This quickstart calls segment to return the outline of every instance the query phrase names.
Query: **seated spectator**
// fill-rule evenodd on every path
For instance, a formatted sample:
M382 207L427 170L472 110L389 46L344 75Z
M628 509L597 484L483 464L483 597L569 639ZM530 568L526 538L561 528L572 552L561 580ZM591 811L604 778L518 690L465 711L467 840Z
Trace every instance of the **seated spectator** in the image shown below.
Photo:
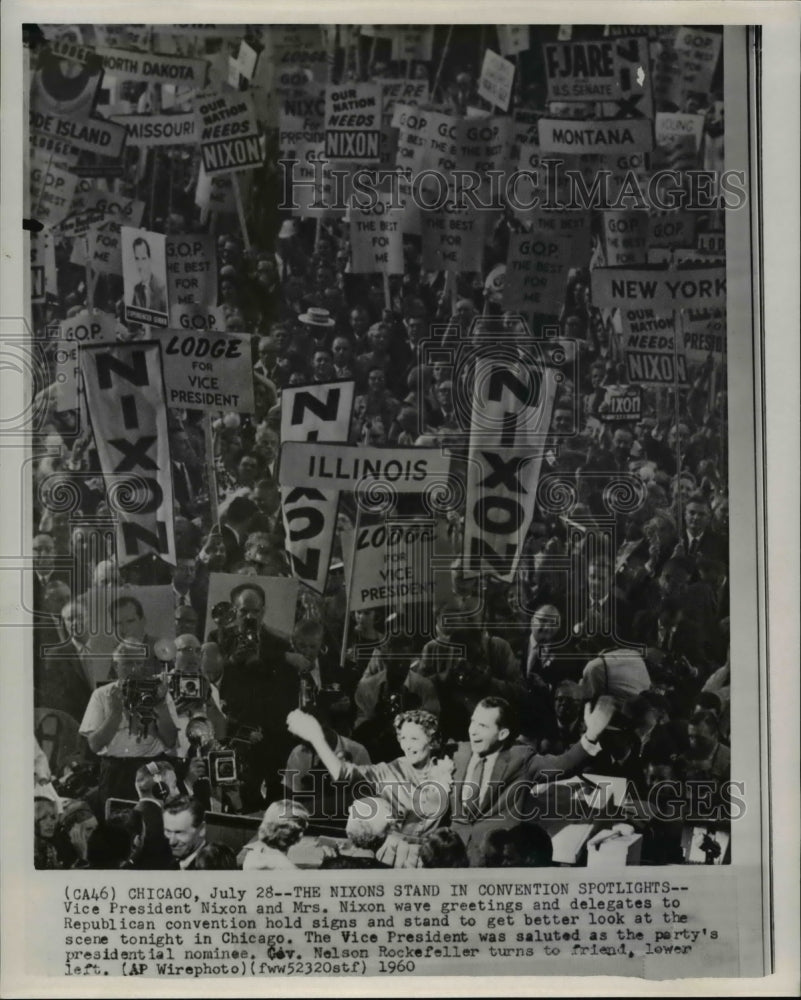
M237 860L243 870L294 870L297 866L289 860L287 853L290 847L300 840L308 828L309 815L305 807L295 801L284 799L272 803L265 812L258 833L258 840L244 847Z
M87 848L88 840L91 834L98 826L97 818L87 803L81 800L73 800L65 807L60 820L60 830L68 840L73 860L70 867L79 869L88 867Z
M385 842L387 837L396 828L389 803L381 797L369 796L354 801L350 807L346 826L347 846L340 848L335 856L324 858L320 869L346 869L350 868L371 869L383 869L390 867L377 859L376 854Z
M460 836L448 827L429 832L423 839L419 848L419 859L420 867L427 868L467 868L469 864L466 848Z
M544 709L539 714L541 727L538 748L541 753L562 753L579 740L583 729L583 706L586 700L581 685L565 680L558 684L553 694L553 708L550 719ZM525 725L522 732L525 738L526 730Z
M718 717L712 712L705 709L694 714L689 721L687 728L687 738L689 747L683 759L688 779L709 780L718 784L730 778L731 756L729 748L723 744L720 738Z
M87 867L92 869L107 870L115 870L125 867L130 859L133 846L131 834L123 817L117 817L109 820L97 826L88 838L87 845Z
M225 844L217 843L211 843L203 846L199 851L195 860L195 870L238 870L237 857L232 848Z
M484 841L483 848L482 866L490 868L507 867L512 868L535 867L548 867L552 865L553 849L550 837L541 826L533 823L520 823L510 828L501 828L489 831Z
M173 764L165 760L157 760L141 765L135 775L135 786L137 795L140 801L146 801L154 803L161 809L166 801L179 795L178 781Z
M52 799L40 796L36 796L34 800L34 865L36 869L60 869L64 867L58 854L56 838L58 815L56 803Z

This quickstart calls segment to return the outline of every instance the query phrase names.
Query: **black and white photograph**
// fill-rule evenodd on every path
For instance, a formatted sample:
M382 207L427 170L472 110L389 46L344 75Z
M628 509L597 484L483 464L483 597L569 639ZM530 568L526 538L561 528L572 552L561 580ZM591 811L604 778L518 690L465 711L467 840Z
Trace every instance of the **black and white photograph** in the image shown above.
M252 6L184 25L194 8L172 5L145 24L122 24L83 3L45 15L18 1L4 24L23 146L21 260L3 320L3 363L20 384L0 431L9 524L0 548L3 620L20 661L14 696L15 768L34 775L3 794L12 866L3 898L4 962L18 948L10 986L20 996L68 995L76 974L100 997L116 981L146 996L193 978L209 996L235 977L266 996L296 978L325 976L330 988L442 990L454 975L485 996L516 988L588 996L611 988L640 995L749 980L758 995L776 973L777 895L788 889L774 865L771 812L798 798L770 791L797 756L797 732L778 734L796 683L775 648L797 619L770 574L788 571L786 545L768 568L769 505L793 502L768 431L770 406L792 404L794 387L773 392L775 337L797 338L797 286L776 334L766 329L780 281L798 255L798 190L788 200L785 269L766 235L767 171L792 166L765 145L767 81L766 41L777 45L783 18L798 41L799 7L766 3L764 30L753 4L732 24L728 5L610 5L609 13L569 4L543 24L476 8L472 21L394 24L390 10L358 8L353 23L280 23ZM35 957L7 921L12 906L48 943ZM85 78L93 84L79 102L64 97ZM797 95L784 123L797 141ZM797 454L783 470L797 480Z

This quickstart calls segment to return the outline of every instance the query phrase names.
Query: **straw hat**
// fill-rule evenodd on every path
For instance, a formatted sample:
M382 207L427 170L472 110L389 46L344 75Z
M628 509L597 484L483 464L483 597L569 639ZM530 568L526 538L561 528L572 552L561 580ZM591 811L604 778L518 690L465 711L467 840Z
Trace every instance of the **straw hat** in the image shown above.
M335 322L327 309L316 307L310 307L307 311L299 316L300 322L310 326L323 327L329 328L334 326Z

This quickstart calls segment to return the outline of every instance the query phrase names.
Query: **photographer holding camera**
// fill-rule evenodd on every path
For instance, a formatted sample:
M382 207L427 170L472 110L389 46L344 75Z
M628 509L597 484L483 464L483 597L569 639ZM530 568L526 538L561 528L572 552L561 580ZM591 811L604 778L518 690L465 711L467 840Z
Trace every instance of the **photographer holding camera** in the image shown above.
M285 640L269 632L262 622L267 599L262 588L254 583L241 583L230 592L230 605L226 602L213 608L212 615L218 627L209 633L207 641L217 644L224 668L220 684L220 694L230 721L241 725L262 726L269 713L269 704L273 691L273 677L274 667L289 649Z
M140 766L150 760L172 755L178 738L178 719L175 705L165 682L156 675L153 661L142 656L140 644L124 641L114 650L113 661L118 680L96 689L92 694L79 730L86 739L90 750L101 759L99 791L101 802L110 797L136 799L135 776Z
M184 785L191 796L204 803L207 809L217 812L240 812L242 805L240 793L241 783L241 766L239 754L234 748L234 742L242 746L242 741L231 741L231 746L224 746L216 737L210 720L202 714L196 714L188 723L186 730L188 749L186 756L187 768L184 777Z
M288 650L287 642L268 630L263 623L266 595L258 584L247 582L234 587L230 595L230 604L217 605L212 611L212 616L219 626L208 634L207 641L217 644L223 667L219 690L230 731L242 726L264 732L283 733L283 721L286 714L278 671ZM254 742L249 749L245 781L242 790L248 804L256 808L261 806L260 786L264 777L278 786L278 772L291 748L283 741L273 739Z
M201 671L201 643L194 634L188 633L177 637L175 641L174 666L167 678L169 689L175 703L179 719L178 756L185 758L189 749L186 732L189 721L199 715L207 718L217 739L224 739L227 729L227 720L222 710L217 690L208 681Z

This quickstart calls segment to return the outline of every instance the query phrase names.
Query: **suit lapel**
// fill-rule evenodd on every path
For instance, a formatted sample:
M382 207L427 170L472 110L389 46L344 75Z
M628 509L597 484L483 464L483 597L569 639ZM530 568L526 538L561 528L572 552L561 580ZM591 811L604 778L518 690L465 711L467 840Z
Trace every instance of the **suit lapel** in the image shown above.
M500 751L493 767L486 790L478 803L478 811L483 815L491 813L497 806L516 774L524 756L510 747Z
M469 744L460 744L454 754L454 778L452 786L452 812L454 816L459 816L463 815L462 804L462 789L466 776L467 770L471 756Z

